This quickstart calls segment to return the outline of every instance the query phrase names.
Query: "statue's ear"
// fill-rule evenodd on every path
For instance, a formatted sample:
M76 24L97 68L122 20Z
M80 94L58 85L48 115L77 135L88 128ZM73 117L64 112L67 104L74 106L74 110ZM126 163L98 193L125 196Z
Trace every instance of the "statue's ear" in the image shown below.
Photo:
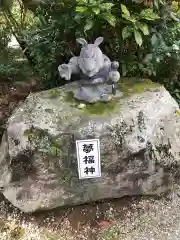
M87 45L87 41L86 40L82 38L79 38L75 40L83 46Z
M94 43L97 47L99 45L103 42L104 38L102 37L98 37L95 41Z

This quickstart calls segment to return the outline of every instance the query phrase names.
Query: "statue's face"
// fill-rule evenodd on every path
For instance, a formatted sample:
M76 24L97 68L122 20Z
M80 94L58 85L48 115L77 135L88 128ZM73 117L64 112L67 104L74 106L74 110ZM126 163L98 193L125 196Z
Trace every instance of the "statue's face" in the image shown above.
M93 44L89 44L83 47L82 48L80 54L79 61L78 63L80 68L83 73L89 77L91 77L97 74L102 67L103 67L104 61L103 55L99 47L98 47Z

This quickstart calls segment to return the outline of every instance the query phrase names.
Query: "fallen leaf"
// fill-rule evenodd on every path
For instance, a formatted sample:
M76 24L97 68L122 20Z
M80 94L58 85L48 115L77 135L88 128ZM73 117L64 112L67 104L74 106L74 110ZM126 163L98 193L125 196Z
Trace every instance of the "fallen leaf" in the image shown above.
M98 226L99 225L101 229L106 229L110 227L114 224L114 222L106 221L100 221L102 222L98 222Z

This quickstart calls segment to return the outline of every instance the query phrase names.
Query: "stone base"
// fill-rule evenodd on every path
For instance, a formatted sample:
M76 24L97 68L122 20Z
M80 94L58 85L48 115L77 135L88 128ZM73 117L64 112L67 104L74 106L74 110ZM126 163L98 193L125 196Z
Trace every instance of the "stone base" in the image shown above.
M71 102L67 102L67 91L79 91L77 81L59 88L52 91L45 91L29 95L25 102L17 108L9 119L0 148L0 186L5 197L15 206L25 212L31 212L65 206L77 205L89 202L122 197L126 195L159 195L170 189L175 178L180 172L180 117L177 113L178 105L164 87L159 87L154 91L144 91L144 88L151 88L151 86L143 83L134 83L134 89L143 89L143 91L121 99L113 103L87 104L86 108L80 109ZM75 140L88 139L100 139L101 165L101 177L94 179L79 179ZM87 110L101 104L103 109L109 107L103 114L92 114ZM127 88L132 88L132 84L128 84L126 79ZM94 94L94 98L99 94Z

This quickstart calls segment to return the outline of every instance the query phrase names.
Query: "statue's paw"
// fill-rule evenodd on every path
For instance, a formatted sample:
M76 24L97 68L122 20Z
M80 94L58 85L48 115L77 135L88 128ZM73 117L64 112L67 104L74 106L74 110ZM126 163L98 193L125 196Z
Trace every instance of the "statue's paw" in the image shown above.
M59 66L58 69L59 73L61 77L67 79L65 80L70 80L71 78L71 70L68 64L63 64Z

